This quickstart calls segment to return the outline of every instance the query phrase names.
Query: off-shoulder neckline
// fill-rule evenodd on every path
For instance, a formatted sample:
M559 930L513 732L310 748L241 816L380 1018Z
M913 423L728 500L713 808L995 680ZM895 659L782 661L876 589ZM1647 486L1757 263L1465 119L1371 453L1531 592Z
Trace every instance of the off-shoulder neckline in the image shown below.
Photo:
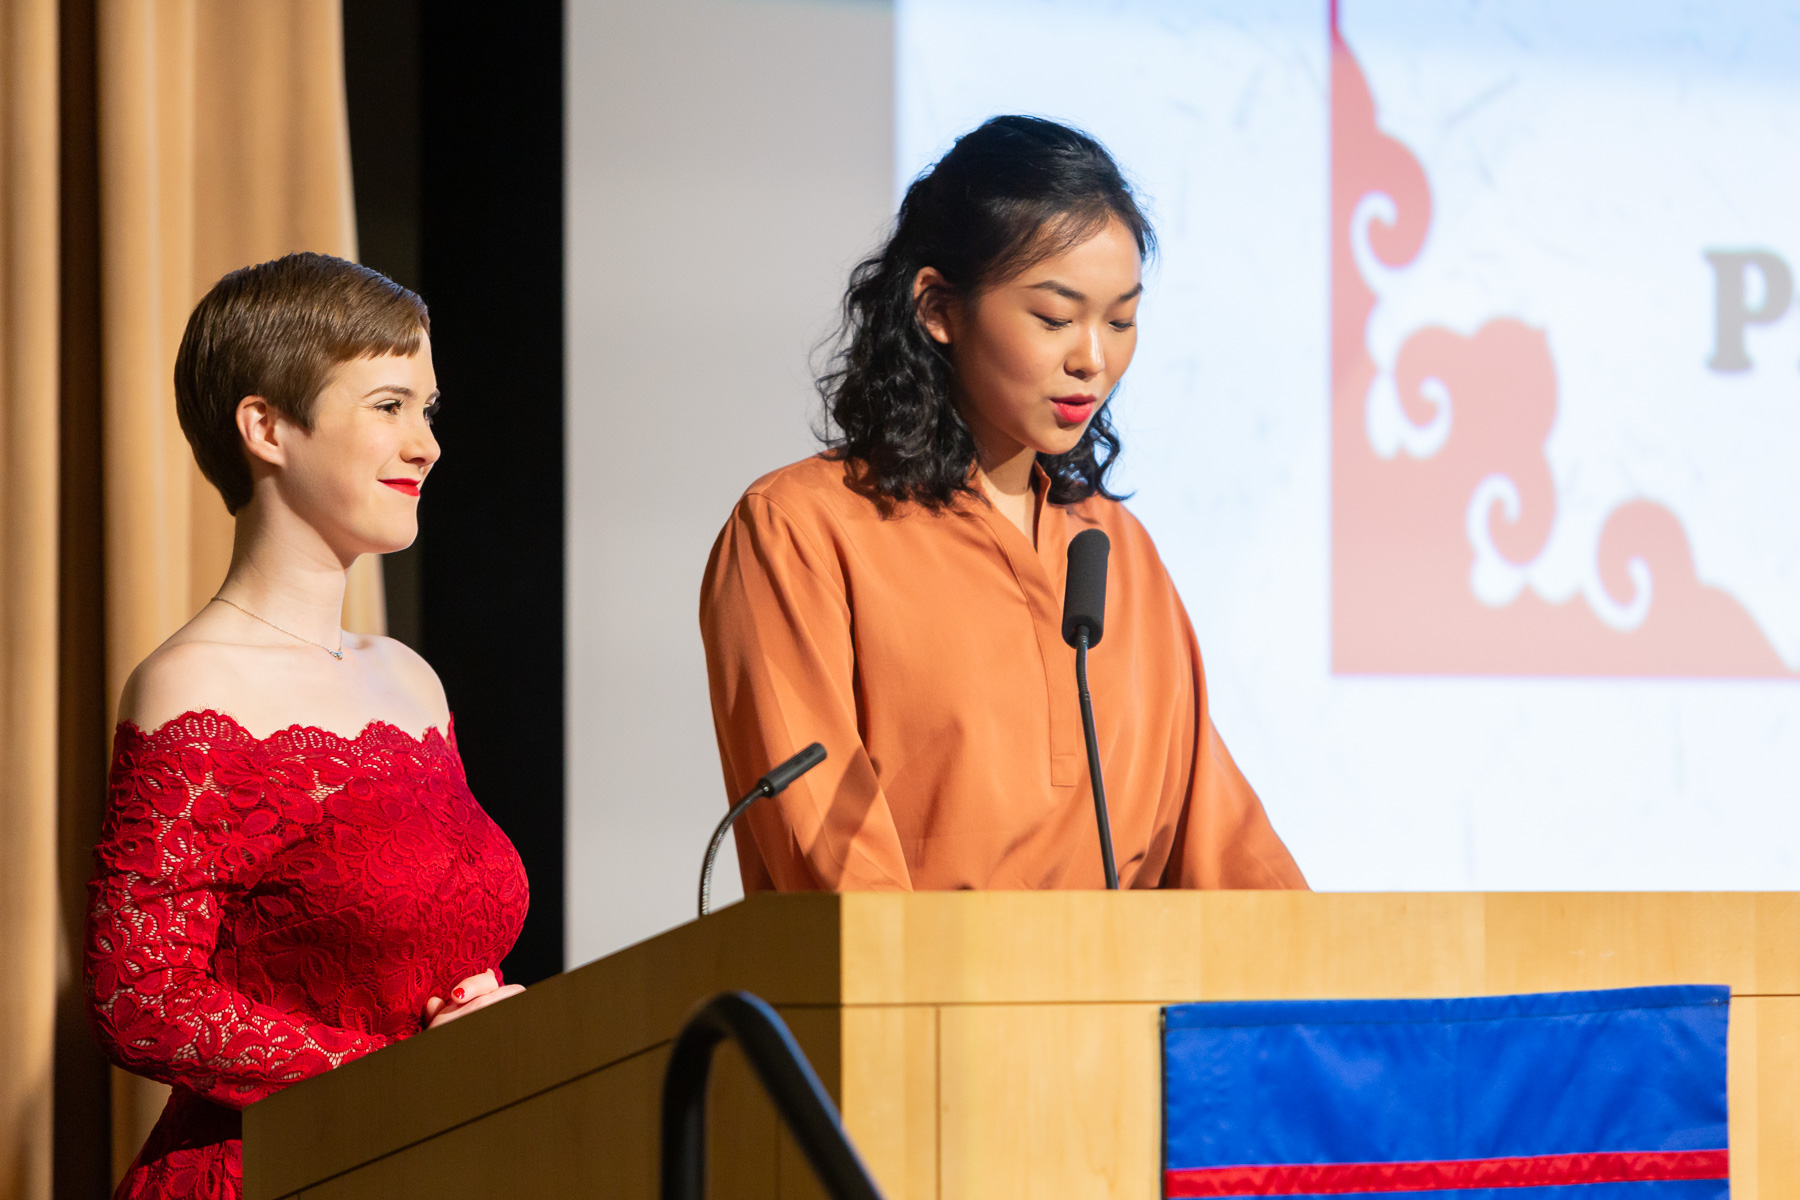
M347 736L322 727L295 723L260 737L252 733L239 721L227 713L209 708L185 710L147 731L134 721L121 719L115 728L120 734L128 730L140 740L152 743L182 723L210 718L233 729L249 742L260 745L285 739L314 737L347 746L358 746L373 735L395 736L416 747L422 748L434 741L454 745L454 714L450 715L442 732L433 724L417 736L394 724L378 719L371 720L355 736Z

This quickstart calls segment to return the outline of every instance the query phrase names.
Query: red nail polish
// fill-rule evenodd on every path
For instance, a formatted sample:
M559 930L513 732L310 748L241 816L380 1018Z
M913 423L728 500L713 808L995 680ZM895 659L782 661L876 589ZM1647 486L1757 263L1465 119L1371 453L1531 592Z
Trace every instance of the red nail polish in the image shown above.
M453 990L452 996L455 1000L460 1001L464 999L465 991L462 987L458 987Z

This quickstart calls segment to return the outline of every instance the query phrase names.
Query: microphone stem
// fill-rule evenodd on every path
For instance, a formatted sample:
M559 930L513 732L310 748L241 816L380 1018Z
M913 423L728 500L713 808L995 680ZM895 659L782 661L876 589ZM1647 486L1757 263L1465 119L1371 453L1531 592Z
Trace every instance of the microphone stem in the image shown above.
M1084 624L1077 633L1076 656L1077 679L1090 776L1095 806L1106 886L1110 890L1118 890L1119 884L1112 843L1095 722L1088 682L1087 664L1089 633Z
M711 879L715 860L725 835L737 820L754 802L768 794L770 790L768 780L759 780L754 788L734 804L713 832L704 860L700 878L698 904L699 916L703 917L709 914Z

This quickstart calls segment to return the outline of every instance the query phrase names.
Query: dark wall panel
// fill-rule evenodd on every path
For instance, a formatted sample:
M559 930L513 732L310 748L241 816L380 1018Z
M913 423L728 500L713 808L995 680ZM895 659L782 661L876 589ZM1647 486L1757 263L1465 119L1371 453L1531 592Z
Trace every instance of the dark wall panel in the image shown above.
M563 960L564 663L563 650L563 12L560 4L538 2L494 7L423 5L419 269L422 292L432 310L436 364L445 404L438 424L446 455L434 469L423 519L420 603L423 650L439 669L456 713L458 737L474 792L517 845L531 878L532 916L507 965L509 976L524 983L561 971Z
M346 55L359 231L365 261L420 291L432 311L434 358L444 403L436 427L444 453L425 490L419 544L387 562L392 632L420 648L445 683L472 791L520 850L530 877L532 905L525 931L505 966L509 979L527 984L562 970L564 941L563 426L563 16L561 4L536 2L486 8L402 0L353 0L345 5Z

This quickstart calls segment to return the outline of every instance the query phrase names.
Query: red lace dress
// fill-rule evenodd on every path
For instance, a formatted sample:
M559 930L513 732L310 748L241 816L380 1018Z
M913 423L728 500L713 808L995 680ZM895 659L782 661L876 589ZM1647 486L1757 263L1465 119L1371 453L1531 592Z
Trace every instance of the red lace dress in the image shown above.
M274 1091L420 1032L425 1000L498 963L516 941L527 907L527 881L513 845L470 796L452 732L415 737L377 722L353 740L299 725L258 740L229 717L211 711L186 714L147 734L128 722L117 730L109 793L88 914L86 970L91 1021L104 1048L121 1067L174 1086L168 1105L115 1196L237 1198L241 1192L240 1109Z

